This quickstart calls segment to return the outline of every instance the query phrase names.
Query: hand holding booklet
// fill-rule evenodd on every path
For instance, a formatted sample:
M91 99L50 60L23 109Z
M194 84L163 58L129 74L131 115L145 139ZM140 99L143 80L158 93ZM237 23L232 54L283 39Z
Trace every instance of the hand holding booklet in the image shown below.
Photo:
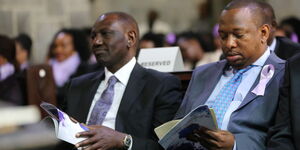
M182 119L170 121L158 127L154 130L160 140L158 141L165 150L174 150L189 149L200 150L205 149L200 143L192 142L186 138L196 130L201 129L201 127L203 127L212 130L216 130L218 129L215 115L213 109L209 109L207 105L201 105L193 110Z
M73 120L75 119L71 119L67 114L60 110L55 106L49 103L44 102L39 105L51 116L55 127L55 131L57 138L61 139L62 140L75 145L77 143L84 140L86 138L76 138L75 135L79 132L87 131L88 129L88 128L76 121Z

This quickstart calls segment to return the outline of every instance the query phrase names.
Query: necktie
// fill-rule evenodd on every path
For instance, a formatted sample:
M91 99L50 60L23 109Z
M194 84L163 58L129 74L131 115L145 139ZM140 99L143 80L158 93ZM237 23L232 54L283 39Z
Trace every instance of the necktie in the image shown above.
M235 95L235 93L242 79L242 75L252 67L253 66L249 66L245 68L237 71L235 74L222 88L214 101L210 101L208 102L208 106L214 109L216 115L218 126L221 127L224 116L229 106Z
M114 85L116 84L117 80L118 79L114 76L111 76L108 81L108 85L106 89L105 89L101 95L100 99L97 101L92 111L90 118L88 122L88 125L101 125L104 120L105 117L107 113L111 106L113 100L114 94Z

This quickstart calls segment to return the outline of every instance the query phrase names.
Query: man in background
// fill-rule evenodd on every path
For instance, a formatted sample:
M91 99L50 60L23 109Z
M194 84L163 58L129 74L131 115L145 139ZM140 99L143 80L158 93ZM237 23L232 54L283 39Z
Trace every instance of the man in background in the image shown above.
M300 52L300 44L292 41L289 38L285 37L281 37L275 36L275 33L277 29L277 24L275 14L273 9L271 5L267 3L262 2L260 4L266 16L266 20L270 27L270 34L267 42L270 47L270 50L276 54L280 58L285 60L295 55L295 54Z

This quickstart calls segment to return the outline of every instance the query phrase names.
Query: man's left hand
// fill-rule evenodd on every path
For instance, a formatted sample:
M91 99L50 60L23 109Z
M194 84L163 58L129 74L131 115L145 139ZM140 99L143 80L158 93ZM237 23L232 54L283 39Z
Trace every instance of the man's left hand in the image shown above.
M210 150L232 150L234 146L234 143L235 139L233 134L227 131L223 130L215 130L215 131L207 129L202 129L195 132L193 137L194 139L196 138L198 142L199 142L205 147Z
M76 144L76 146L77 148L82 147L86 150L107 150L113 148L122 148L123 146L123 139L125 138L126 134L119 132L107 127L101 126L88 126L88 127L90 130L89 131L81 132L77 134L76 135L77 138L82 137L86 137L87 139L80 142Z

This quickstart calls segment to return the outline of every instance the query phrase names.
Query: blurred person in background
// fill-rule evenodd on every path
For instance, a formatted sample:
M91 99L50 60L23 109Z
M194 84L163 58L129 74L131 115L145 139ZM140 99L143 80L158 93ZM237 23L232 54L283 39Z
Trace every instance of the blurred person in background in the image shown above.
M286 37L284 37L276 36L277 25L276 18L274 11L274 10L270 4L263 2L262 3L261 1L260 6L264 11L265 15L265 19L268 24L269 24L270 28L270 34L268 38L267 43L271 51L272 52L273 52L280 58L285 60L295 55L295 54L300 52L300 44L293 41Z
M286 36L292 40L292 41L297 42L299 43L300 41L300 20L296 17L289 17L284 19L283 19L280 24L280 26L285 32Z
M168 33L172 31L171 27L168 23L164 21L159 19L160 17L159 12L153 9L152 9L148 11L147 16L147 22L145 25L144 23L140 25L139 26L140 34L143 35L150 32L155 33L167 34Z
M180 48L183 58L185 70L193 70L195 67L211 62L210 58L206 56L206 52L209 51L208 46L204 41L200 35L192 32L184 32L178 36L177 44Z
M31 53L32 43L32 41L30 37L26 34L22 33L23 34L19 34L15 39L16 53L16 59L19 72L20 71L24 71L29 65L29 61Z
M89 43L85 35L82 31L75 29L63 29L55 34L50 50L50 56L49 63L52 67L54 78L57 88L57 99L59 107L64 96L64 88L66 83L72 78L90 72L89 67L88 61L90 57Z
M211 62L217 61L221 59L222 54L223 54L221 46L221 41L218 31L219 28L219 24L216 24L213 29L212 32L213 39L214 51L211 52L207 54L211 58Z
M150 32L148 33L147 33L140 39L139 46L141 48L148 48L163 47L164 45L164 35L162 34L157 34Z
M15 61L15 53L16 53L14 41L6 36L2 35L0 35L0 100L5 101L11 103L15 105L23 105L24 103L23 95L18 81L15 72L16 72Z
M205 0L197 5L197 13L198 17L194 20L193 20L191 24L190 29L194 32L202 34L210 34L210 32L212 28L212 2L209 0Z
M15 40L16 56L16 67L17 65L16 71L16 75L20 85L25 103L23 104L27 104L28 102L27 95L28 97L27 90L26 74L26 70L30 65L29 58L30 60L32 45L32 40L29 35L22 33L21 33L13 40Z

